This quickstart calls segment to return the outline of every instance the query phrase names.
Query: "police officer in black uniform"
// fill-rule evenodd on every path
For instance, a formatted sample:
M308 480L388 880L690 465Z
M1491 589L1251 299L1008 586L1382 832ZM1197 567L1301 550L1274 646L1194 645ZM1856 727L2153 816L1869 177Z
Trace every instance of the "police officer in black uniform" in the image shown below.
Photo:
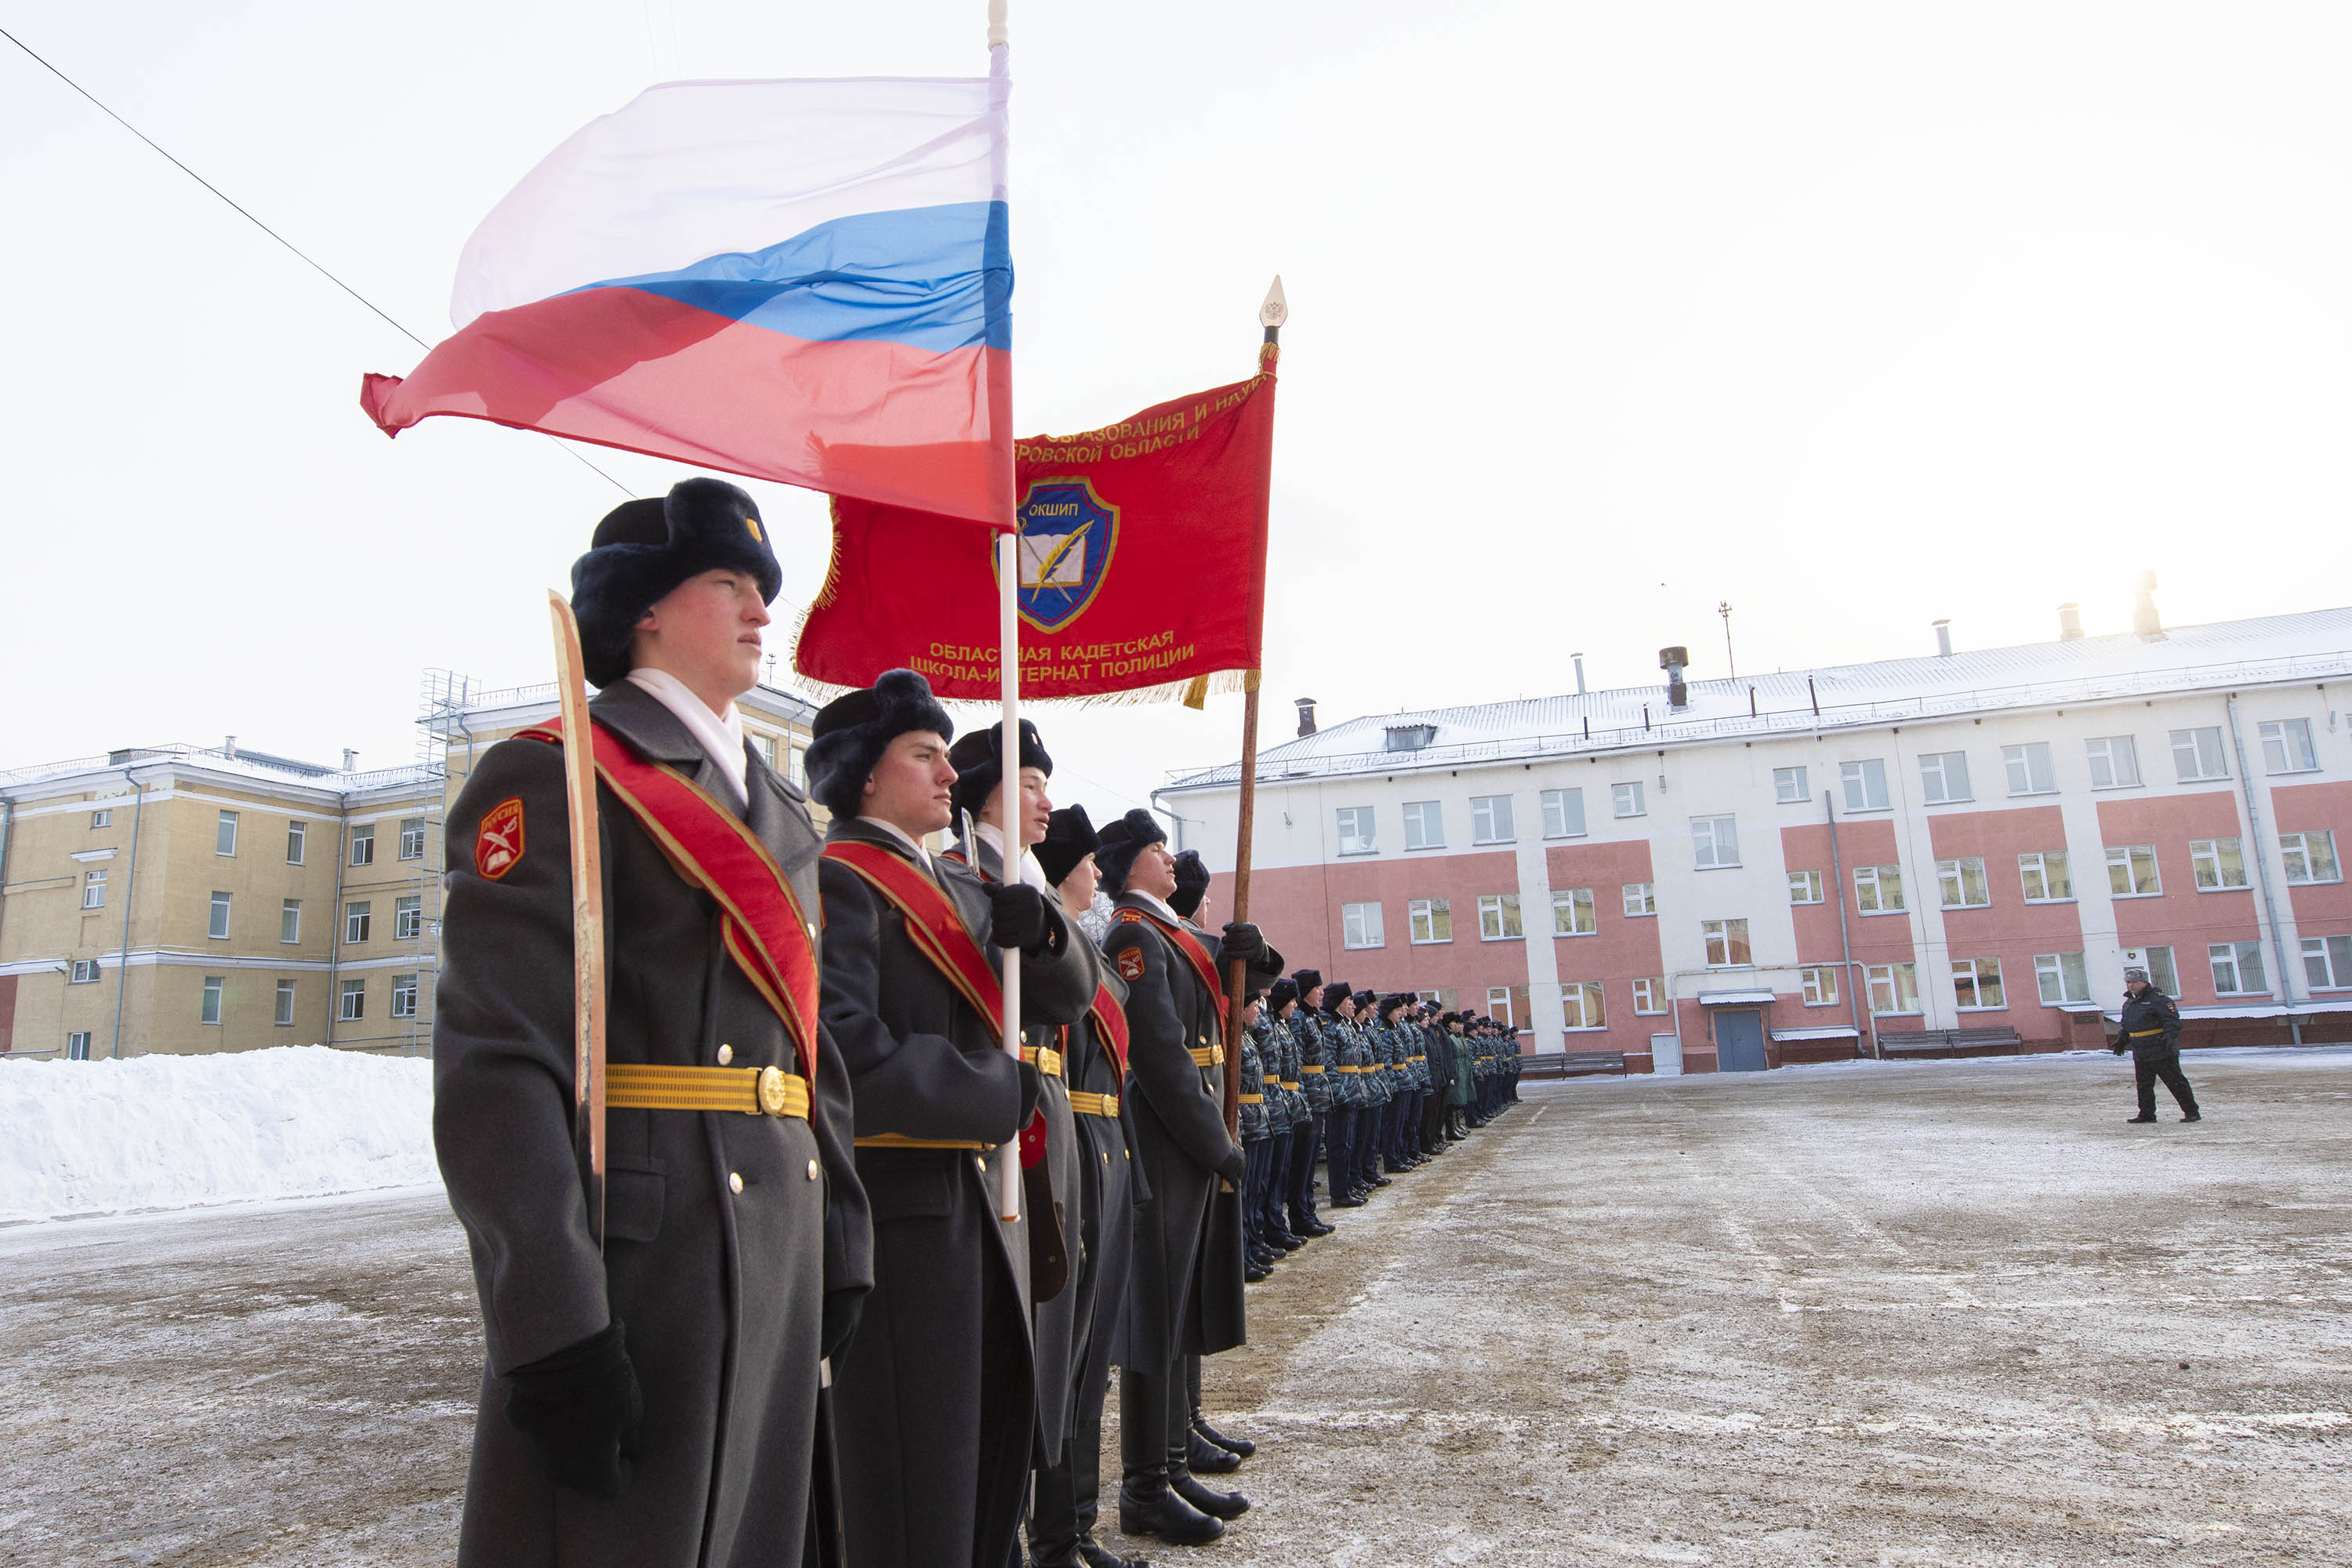
M2135 1060L2137 1111L2131 1123L2156 1122L2155 1083L2160 1079L2179 1104L2182 1122L2197 1122L2202 1119L2194 1093L2179 1064L2179 1037L2182 1021L2176 1002L2153 985L2145 968L2126 969L2126 997L2112 1049L2119 1056L2129 1050Z

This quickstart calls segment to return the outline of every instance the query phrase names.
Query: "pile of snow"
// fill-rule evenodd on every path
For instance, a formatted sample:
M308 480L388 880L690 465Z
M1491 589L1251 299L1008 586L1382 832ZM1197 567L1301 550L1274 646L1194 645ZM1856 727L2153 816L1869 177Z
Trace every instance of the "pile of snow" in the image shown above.
M428 1059L381 1058L310 1046L214 1055L147 1057L92 1062L0 1060L0 1223L437 1184L431 1140L432 1068Z

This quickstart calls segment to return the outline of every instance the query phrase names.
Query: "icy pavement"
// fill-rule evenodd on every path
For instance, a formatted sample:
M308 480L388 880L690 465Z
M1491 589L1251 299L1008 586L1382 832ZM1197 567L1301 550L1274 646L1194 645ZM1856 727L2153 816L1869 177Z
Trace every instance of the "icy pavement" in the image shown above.
M1148 1549L1159 1563L1851 1564L2352 1563L2352 1052L2191 1053L2206 1122L2129 1128L2129 1065L2101 1055L1530 1086L1528 1102L1431 1167L1400 1180L1252 1290L1254 1344L1211 1363L1209 1405L1222 1426L1265 1445L1235 1479L1257 1504L1214 1549ZM0 1501L0 1559L12 1563L445 1563L453 1549L479 1351L461 1237L437 1193L0 1228L0 1438L13 1462Z

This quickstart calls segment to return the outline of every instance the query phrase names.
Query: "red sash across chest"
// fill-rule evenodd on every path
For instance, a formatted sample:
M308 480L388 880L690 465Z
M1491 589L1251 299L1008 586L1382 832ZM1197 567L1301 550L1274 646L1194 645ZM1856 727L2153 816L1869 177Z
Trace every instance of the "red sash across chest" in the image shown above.
M731 959L781 1019L796 1049L803 1076L814 1082L817 1049L818 967L811 927L783 872L748 825L682 773L642 758L602 723L591 727L595 768L602 783L646 832L683 880L713 898L725 916L721 937ZM521 731L517 737L562 745L561 730L541 725Z
M1003 988L995 971L964 923L961 912L940 886L906 859L882 846L852 839L835 839L825 846L823 856L854 872L901 913L909 939L984 1017L999 1021L1003 1016Z
M1224 1019L1227 1009L1223 985L1206 949L1187 931L1130 906L1119 909L1114 919L1120 923L1147 923L1164 936L1187 960L1213 1000L1216 1018Z

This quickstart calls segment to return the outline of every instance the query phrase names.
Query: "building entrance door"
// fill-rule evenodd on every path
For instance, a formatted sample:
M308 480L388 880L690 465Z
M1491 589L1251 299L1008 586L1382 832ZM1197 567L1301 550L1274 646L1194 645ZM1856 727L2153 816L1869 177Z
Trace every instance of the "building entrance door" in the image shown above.
M1767 1063L1760 1011L1749 1009L1719 1009L1712 1013L1718 1052L1718 1069L1725 1072L1766 1070Z

